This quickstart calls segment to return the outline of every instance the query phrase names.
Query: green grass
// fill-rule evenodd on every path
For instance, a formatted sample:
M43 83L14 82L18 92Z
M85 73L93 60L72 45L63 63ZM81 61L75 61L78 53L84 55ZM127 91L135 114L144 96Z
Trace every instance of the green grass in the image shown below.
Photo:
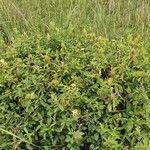
M146 39L149 39L150 25L150 0L0 0L0 24L6 31L8 35L12 35L12 28L16 28L21 31L25 30L27 33L32 31L46 33L51 30L51 26L56 26L60 28L68 28L68 26L71 26L80 32L80 29L85 28L91 30L99 35L102 35L106 37L118 38L125 35L133 33L134 34L138 34Z

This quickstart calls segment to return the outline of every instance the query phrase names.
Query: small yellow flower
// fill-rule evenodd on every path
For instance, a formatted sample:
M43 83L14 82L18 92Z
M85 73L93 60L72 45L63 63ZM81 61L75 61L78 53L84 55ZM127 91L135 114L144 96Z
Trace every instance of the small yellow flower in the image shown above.
M5 61L6 60L2 59L1 58L0 63L5 63Z
M73 83L72 82L71 87L75 88L76 86L77 85Z
M74 109L72 112L73 117L78 118L80 117L81 113L82 112L78 109Z
M1 58L0 63L2 66L7 66L7 62L3 59L2 60Z

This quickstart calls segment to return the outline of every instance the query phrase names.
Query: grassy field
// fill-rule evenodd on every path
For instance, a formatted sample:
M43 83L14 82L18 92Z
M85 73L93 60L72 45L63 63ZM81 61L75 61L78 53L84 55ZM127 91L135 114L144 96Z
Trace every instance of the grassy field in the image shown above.
M9 36L12 34L12 28L16 28L21 31L25 30L26 32L30 32L32 29L36 32L40 32L44 33L50 30L51 26L55 26L61 28L68 28L68 26L71 26L77 30L84 28L91 30L100 35L107 37L119 38L121 36L129 34L138 34L146 39L150 38L149 37L150 27L150 0L18 0L0 0L0 24L5 30Z

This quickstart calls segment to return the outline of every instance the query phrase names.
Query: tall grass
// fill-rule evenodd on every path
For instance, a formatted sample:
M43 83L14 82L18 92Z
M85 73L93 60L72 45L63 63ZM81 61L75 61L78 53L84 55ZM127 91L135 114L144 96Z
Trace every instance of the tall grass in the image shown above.
M5 28L6 32L11 33L12 28L16 28L22 31L24 30L29 31L34 30L42 32L47 32L52 24L58 27L65 28L71 25L77 29L86 28L90 29L98 34L108 37L119 37L126 34L131 33L135 33L148 38L148 34L150 31L150 0L0 0L0 25Z

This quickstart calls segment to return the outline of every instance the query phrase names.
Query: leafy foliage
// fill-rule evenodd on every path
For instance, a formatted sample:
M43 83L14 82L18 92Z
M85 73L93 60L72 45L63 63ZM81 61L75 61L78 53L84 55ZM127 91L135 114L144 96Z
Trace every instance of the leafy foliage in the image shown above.
M77 34L72 30L65 32L57 30L52 34L47 36L37 35L29 35L16 33L15 37L12 41L11 45L7 46L1 38L0 45L1 50L0 57L0 147L3 149L26 149L77 150L100 150L98 149L107 150L130 150L143 150L150 149L150 56L149 45L145 44L139 37L133 37L130 35L126 38L118 40L110 40L102 37L98 37L91 33L84 32Z

